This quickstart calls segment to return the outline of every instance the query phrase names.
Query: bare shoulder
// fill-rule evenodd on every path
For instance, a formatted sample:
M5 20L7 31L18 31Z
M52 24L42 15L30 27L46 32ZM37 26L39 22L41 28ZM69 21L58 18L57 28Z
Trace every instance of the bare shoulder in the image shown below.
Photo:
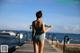
M35 23L35 19L32 23L33 26Z

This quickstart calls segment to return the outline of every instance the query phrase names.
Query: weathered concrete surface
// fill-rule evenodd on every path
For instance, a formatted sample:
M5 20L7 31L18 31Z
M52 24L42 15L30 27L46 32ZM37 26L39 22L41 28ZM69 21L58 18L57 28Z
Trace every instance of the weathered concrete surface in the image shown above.
M13 53L35 53L33 51L33 47L32 43L29 43L29 42L25 44L18 49L15 49L17 50ZM55 49L50 46L46 40L45 42L44 53L57 53Z

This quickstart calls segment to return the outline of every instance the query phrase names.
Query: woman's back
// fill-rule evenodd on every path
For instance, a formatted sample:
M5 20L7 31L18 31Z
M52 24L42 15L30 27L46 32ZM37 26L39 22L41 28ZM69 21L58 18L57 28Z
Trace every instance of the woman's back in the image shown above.
M43 28L42 26L43 24L41 20L36 20L35 23L35 32L36 30L35 34L38 35L42 34Z

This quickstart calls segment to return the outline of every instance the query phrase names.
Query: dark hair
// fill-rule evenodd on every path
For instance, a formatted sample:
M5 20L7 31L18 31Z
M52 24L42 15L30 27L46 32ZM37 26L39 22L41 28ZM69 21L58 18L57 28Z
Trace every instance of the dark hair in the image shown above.
M42 11L38 11L37 13L36 11L36 16L37 18L41 18L42 16Z

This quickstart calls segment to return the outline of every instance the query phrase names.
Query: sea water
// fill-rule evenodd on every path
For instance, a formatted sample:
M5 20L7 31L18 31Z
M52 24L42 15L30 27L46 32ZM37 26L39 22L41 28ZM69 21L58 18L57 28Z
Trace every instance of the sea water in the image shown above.
M63 41L64 40L64 36L67 35L70 39L74 40L75 44L77 41L80 45L80 34L76 34L68 33L59 33L49 32L47 33L46 34L46 38L52 40L57 39L55 40ZM23 37L20 41L24 42L22 41L28 41L32 40L32 36L31 31L15 31L13 32L18 32L23 34ZM9 44L10 40L13 40L13 42L17 42L18 44L19 40L17 41L13 38L15 37L6 37L8 38L4 37L0 37L0 41L1 39L0 43L2 40L2 42L6 42L6 39Z

